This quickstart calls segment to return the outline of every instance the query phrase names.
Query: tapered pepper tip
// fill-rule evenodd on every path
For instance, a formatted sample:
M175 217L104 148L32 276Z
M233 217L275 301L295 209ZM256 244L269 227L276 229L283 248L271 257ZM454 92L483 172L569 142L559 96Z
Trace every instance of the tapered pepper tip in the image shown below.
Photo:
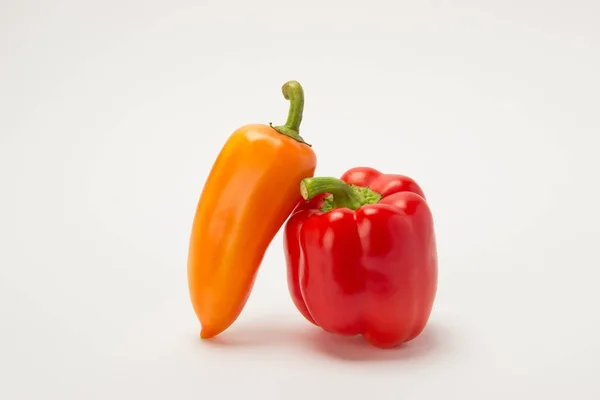
M213 329L208 329L203 327L201 330L200 334L200 338L203 339L209 339L217 335L219 332Z

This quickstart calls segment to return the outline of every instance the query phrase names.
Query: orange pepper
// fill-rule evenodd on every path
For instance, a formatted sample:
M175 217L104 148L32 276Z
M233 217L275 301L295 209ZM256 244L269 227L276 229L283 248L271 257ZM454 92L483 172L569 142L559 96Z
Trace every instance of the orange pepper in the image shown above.
M304 94L301 85L295 81L289 81L282 88L283 95L290 103L288 118L284 126L253 124L241 127L234 132L223 147L214 164L200 196L192 226L188 260L188 285L192 304L201 326L200 338L211 338L226 330L238 317L244 308L254 284L255 278L267 248L300 199L298 188L303 178L313 176L316 166L316 154L299 134L304 104Z

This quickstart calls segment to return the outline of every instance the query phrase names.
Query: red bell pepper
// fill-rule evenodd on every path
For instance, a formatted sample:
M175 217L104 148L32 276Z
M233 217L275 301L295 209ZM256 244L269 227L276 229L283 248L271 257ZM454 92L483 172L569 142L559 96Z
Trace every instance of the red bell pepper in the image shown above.
M286 224L284 235L289 290L295 305L306 319L328 332L345 335L361 335L375 347L390 348L413 339L423 331L431 313L437 289L437 250L432 215L423 191L415 181L405 176L384 174L372 168L361 167L349 170L341 178L319 177L305 178L301 184L301 195L307 202L300 203Z

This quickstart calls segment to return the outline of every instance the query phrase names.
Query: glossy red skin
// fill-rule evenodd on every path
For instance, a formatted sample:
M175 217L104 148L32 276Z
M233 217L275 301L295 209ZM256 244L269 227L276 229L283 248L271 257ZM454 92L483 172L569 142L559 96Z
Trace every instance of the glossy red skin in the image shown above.
M308 202L300 203L286 225L284 238L289 290L295 305L306 319L328 332L345 335L362 335L372 345L382 348L395 347L416 337L423 331L431 313L437 289L437 250L432 215L422 190L413 179L400 175L384 174L372 168L361 167L349 170L340 178L347 183L370 188L384 196L377 204L363 206L354 211L346 208L338 208L326 213L320 211L324 194Z

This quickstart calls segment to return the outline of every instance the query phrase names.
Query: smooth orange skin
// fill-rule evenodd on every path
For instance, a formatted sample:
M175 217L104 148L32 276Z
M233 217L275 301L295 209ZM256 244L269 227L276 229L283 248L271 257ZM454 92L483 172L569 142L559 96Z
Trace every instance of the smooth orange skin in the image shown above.
M254 284L255 278L265 253L272 240L300 200L299 186L302 179L313 176L316 166L316 155L310 147L278 132L268 125L254 124L241 127L232 134L222 149L213 166L200 197L192 227L189 249L188 266L188 283L192 305L201 325L201 338L211 338L226 330L239 316L247 301Z

